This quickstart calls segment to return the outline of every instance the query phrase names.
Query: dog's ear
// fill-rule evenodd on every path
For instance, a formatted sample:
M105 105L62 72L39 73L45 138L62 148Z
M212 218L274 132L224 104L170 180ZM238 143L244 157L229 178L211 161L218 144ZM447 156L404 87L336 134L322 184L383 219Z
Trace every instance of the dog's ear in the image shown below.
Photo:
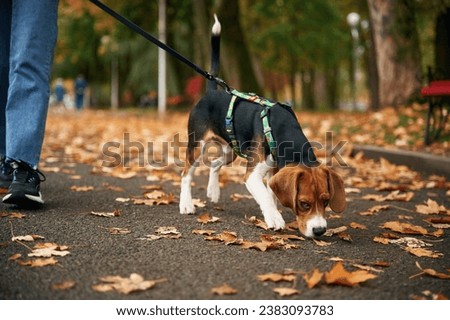
M284 167L272 177L269 181L269 185L272 190L280 201L284 207L288 207L294 210L296 205L299 185L299 181L304 173L305 169L301 167Z
M339 213L343 212L346 208L346 199L344 187L344 183L342 179L333 169L329 168L325 168L327 175L329 189L330 197L330 201L329 203L330 207L334 212Z

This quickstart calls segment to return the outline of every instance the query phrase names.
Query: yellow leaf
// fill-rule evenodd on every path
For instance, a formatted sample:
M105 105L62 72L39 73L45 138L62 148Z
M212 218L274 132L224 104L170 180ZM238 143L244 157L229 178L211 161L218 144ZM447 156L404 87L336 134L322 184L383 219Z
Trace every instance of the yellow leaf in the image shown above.
M342 262L337 262L334 266L330 271L325 273L325 282L328 284L332 284L339 285L348 286L352 287L358 284L377 277L376 275L370 273L363 270L360 270L352 272L348 272L343 266Z
M292 282L296 280L296 276L294 275L290 275L275 273L270 273L268 274L258 275L257 277L259 281L264 282L269 281L274 282L278 282L283 281Z
M294 295L299 294L299 291L297 289L291 288L281 287L277 287L279 288L274 288L273 291L277 293L281 296L290 296Z
M212 293L220 296L225 295L232 295L237 293L238 291L227 284L223 284L223 285L216 287L212 288L211 291Z
M312 273L310 275L306 274L303 277L306 283L308 288L310 289L314 287L321 281L323 277L323 273L318 270L319 269L314 269Z

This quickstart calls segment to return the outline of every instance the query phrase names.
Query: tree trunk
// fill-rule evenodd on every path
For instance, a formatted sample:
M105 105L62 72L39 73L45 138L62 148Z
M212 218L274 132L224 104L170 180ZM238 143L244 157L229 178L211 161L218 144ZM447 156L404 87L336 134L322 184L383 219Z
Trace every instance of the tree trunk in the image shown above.
M194 15L193 15L195 35L194 56L194 61L200 66L208 70L209 65L210 49L211 51L209 38L210 37L212 25L208 25L208 21L212 21L212 17L208 17L208 12L206 8L204 0L196 0L192 2Z
M229 85L243 91L252 92L263 94L257 81L250 56L241 26L240 22L239 5L238 0L224 0L218 2L217 14L222 26L222 35L221 39L223 44L221 55L221 68Z
M435 43L435 66L436 76L440 77L444 79L450 79L450 62L449 64L450 56L450 8L448 8L437 17L435 30L436 34Z
M315 70L311 68L308 69L301 72L302 92L303 93L302 100L302 108L309 110L313 110L316 108L316 104L314 91L315 77Z
M381 107L390 106L396 106L408 103L410 98L420 89L420 74L421 76L419 44L414 11L414 0L368 0L375 50L379 80L379 99Z

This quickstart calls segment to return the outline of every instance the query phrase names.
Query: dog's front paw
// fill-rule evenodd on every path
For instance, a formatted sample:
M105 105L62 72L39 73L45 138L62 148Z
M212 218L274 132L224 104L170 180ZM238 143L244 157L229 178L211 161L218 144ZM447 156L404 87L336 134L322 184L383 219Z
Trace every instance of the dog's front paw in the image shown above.
M180 214L194 214L195 212L195 207L192 201L180 201L179 210L180 208Z
M207 196L210 200L213 203L217 203L219 202L220 194L220 189L217 185L217 187L212 187L209 185L208 184L207 192Z
M266 225L267 223L268 228L276 230L280 230L285 228L285 222L281 214L277 211L269 214L264 214Z

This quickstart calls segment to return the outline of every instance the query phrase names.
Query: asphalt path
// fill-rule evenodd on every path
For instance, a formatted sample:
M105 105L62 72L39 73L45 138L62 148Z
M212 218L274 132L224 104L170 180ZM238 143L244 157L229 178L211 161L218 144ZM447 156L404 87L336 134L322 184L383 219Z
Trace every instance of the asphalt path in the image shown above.
M142 186L152 184L144 176L122 179L104 175L92 174L90 166L81 164L56 163L51 165L65 170L58 172L46 172L47 180L41 184L46 206L41 210L20 210L0 205L0 211L3 215L0 220L0 299L313 299L399 299L432 298L433 294L450 297L449 281L425 275L412 276L421 273L416 264L444 273L450 273L450 242L448 228L440 238L415 236L434 245L431 249L444 254L439 258L418 257L404 251L399 245L377 243L372 240L386 230L380 227L386 221L399 220L399 215L410 216L408 223L425 226L430 231L434 230L423 222L424 216L414 213L416 205L425 202L432 192L433 199L448 206L448 197L445 189L424 189L416 191L411 202L390 201L390 209L371 216L363 216L359 214L377 203L361 199L362 195L375 192L370 189L362 189L363 194L349 194L348 208L342 217L328 220L330 228L346 226L352 241L341 240L337 235L320 239L332 244L323 247L311 240L288 240L299 248L266 250L246 249L241 246L205 240L205 236L192 233L193 229L211 229L219 233L225 230L235 232L238 237L250 241L258 241L262 234L300 234L295 230L279 232L267 231L246 222L245 217L254 216L262 218L253 199L229 200L233 193L248 194L243 184L231 182L224 186L219 207L208 203L194 215L179 215L177 202L166 205L136 205L131 202L117 202L117 198L142 197ZM341 258L347 271L356 271L355 264L373 267L379 271L369 271L378 277L352 287L322 283L308 289L302 275L317 270L328 272ZM135 272L146 279L159 280L152 289L124 294L116 291L98 292L93 287L101 282L100 277L115 275L126 277ZM35 243L51 242L67 246L68 256L54 257L58 262L53 265L34 267L18 264L31 259L27 257ZM139 240L148 235L155 235L156 227L176 227L181 236L175 239ZM259 281L258 275L270 273L295 274L295 280L286 282ZM192 191L195 198L205 199L206 176L200 175ZM164 192L179 195L179 186L169 179L158 182ZM237 291L231 295L216 295L211 290L226 283ZM204 225L196 220L205 211L218 218L217 222ZM33 242L12 241L12 236L37 235L44 237ZM291 296L281 296L272 289L286 286L299 292ZM120 215L112 217L99 217L90 212L113 212L119 209ZM125 228L132 232L125 234L111 234L108 228ZM75 185L94 187L89 191L75 191L70 188ZM285 209L282 214L288 222L294 219L292 213ZM367 230L347 227L353 222L366 226ZM59 289L54 285L67 283L72 280L71 288ZM20 219L10 215L17 212L26 215ZM73 175L78 175L80 179L73 181Z

